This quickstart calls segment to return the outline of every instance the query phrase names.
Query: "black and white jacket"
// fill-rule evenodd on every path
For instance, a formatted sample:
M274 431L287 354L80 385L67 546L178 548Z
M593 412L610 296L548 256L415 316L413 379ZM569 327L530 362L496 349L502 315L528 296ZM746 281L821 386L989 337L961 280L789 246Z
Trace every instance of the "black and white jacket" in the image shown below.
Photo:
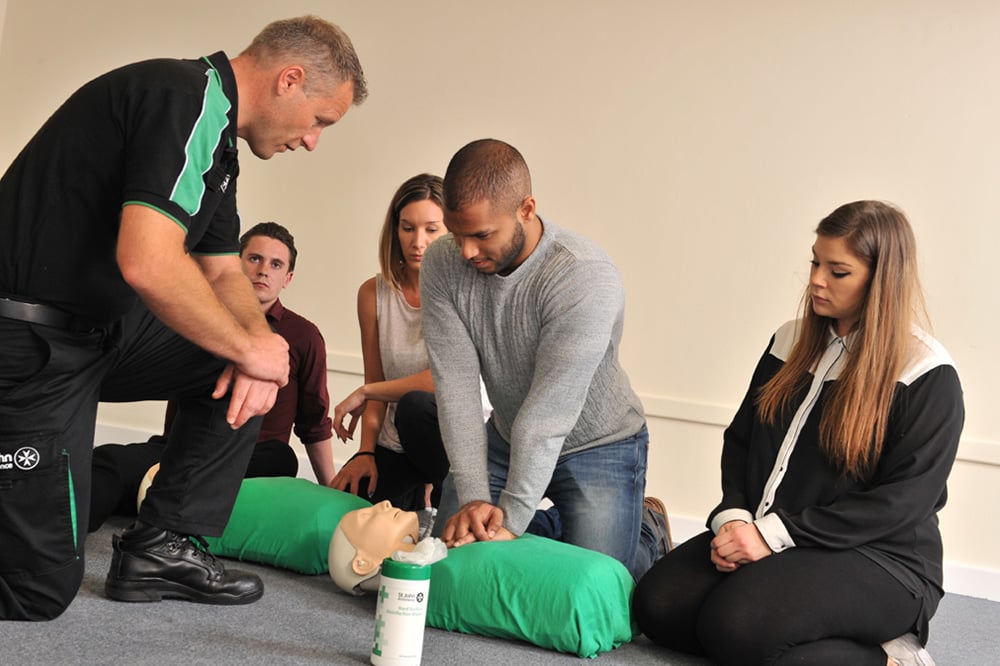
M881 459L870 481L865 484L844 476L826 458L819 445L819 424L826 399L851 351L852 336L840 339L831 330L826 348L808 385L796 395L791 408L774 427L761 423L754 403L760 389L784 364L795 341L797 322L791 321L777 330L756 368L747 394L725 435L722 462L723 501L710 513L708 525L715 532L727 521L739 519L754 523L775 554L794 547L854 549L875 561L916 595L924 598L928 618L942 595L942 548L937 513L946 502L946 481L956 456L964 418L963 398L959 377L950 356L939 342L914 326L909 357L897 383Z

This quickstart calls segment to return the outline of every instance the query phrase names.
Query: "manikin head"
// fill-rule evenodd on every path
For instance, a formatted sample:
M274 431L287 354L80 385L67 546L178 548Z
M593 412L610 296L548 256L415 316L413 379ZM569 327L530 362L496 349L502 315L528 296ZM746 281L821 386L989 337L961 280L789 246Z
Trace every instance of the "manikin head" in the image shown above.
M334 532L329 549L329 569L332 580L344 591L357 595L378 590L381 562L397 550L412 551L417 543L419 532L419 521L416 513L393 508L387 500L369 507L355 510L344 515Z

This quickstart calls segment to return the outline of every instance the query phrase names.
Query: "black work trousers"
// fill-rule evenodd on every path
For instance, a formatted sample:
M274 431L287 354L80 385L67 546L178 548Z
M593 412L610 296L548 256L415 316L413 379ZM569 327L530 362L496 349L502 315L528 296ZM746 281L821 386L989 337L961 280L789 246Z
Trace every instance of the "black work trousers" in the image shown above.
M138 493L143 479L152 465L159 463L167 443L167 437L155 434L145 442L125 444L106 444L96 447L93 451L91 474L92 482L88 531L96 531L112 515L131 517L137 515ZM295 478L298 468L298 459L290 445L279 440L266 440L254 444L253 452L245 472L245 478L286 476Z
M180 407L162 456L160 471L143 504L140 519L148 524L186 534L220 535L226 525L261 424L258 417L236 431L225 422L229 398L211 399L214 384L225 363L177 335L141 305L106 329L81 332L0 317L0 533L0 619L45 620L58 616L73 600L81 584L91 485L91 459L98 401L123 402L177 398Z

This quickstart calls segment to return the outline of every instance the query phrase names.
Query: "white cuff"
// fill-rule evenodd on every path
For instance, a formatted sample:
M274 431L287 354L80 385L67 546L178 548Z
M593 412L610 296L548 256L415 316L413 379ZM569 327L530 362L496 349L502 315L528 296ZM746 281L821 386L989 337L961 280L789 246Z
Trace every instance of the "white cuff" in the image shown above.
M729 521L739 520L748 523L753 522L753 517L751 513L744 509L727 509L717 514L712 520L710 526L713 533L718 534L720 527Z
M777 553L796 546L783 522L777 514L769 513L759 519L755 520L754 523L762 537L773 552Z

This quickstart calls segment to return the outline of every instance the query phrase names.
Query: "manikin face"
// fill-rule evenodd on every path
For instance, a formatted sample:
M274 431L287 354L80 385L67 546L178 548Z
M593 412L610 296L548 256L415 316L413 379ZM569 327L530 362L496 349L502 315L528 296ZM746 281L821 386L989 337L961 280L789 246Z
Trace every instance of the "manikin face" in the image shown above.
M442 208L432 200L426 199L409 203L401 209L396 232L407 268L412 271L419 271L422 263L424 252L431 242L445 233Z
M275 154L303 147L310 152L316 148L322 130L338 122L348 111L353 100L353 83L344 82L332 92L323 96L307 96L303 91L300 78L286 76L263 104L262 108L252 122L239 133L245 139L252 152L261 159L269 159Z
M294 273L289 270L290 260L290 250L282 241L266 236L252 236L241 254L241 262L243 271L250 280L263 310L267 311L278 298L281 292L290 282Z
M849 249L846 239L842 237L817 236L813 249L812 267L810 273L810 297L813 310L816 314L836 320L835 329L837 336L845 337L860 318L869 286L870 268L867 263Z
M412 551L419 537L419 521L416 513L403 511L394 507L387 500L372 506L350 512L344 515L339 525L344 534L354 546L357 552L351 567L356 574L364 575L375 570L383 560L398 550Z
M481 273L490 274L508 275L522 263L530 253L525 251L525 239L524 222L520 210L513 214L497 212L487 200L482 200L459 211L445 211L444 218L448 231L452 233L464 259Z

